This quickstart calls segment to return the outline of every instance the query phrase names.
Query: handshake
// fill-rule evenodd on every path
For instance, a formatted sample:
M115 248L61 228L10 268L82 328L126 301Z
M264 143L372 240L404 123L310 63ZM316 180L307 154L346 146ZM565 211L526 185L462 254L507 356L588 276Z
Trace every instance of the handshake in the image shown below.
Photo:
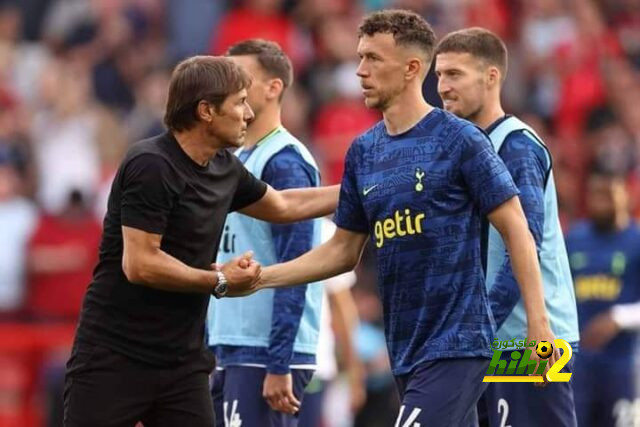
M226 278L228 287L226 297L236 297L249 295L260 289L259 284L261 276L261 266L257 261L253 259L253 252L249 251L240 257L236 257L224 264L212 264L213 270L222 272Z

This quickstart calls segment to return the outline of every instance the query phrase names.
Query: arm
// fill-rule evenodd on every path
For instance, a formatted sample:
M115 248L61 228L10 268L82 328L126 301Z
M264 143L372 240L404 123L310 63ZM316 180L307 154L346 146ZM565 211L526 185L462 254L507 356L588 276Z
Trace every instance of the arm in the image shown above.
M129 282L170 291L210 293L217 284L217 273L188 266L161 249L162 237L168 224L175 200L181 195L184 184L168 162L160 156L146 154L135 157L123 165L121 181L115 184L122 187L120 205L123 245L122 270ZM230 290L238 290L243 291L251 288L259 272L259 267L249 256L245 263L247 270L242 272L239 257L221 268L228 281Z
M513 273L519 285L527 317L528 338L538 341L548 341L553 343L554 337L551 331L545 305L541 274L534 240L530 232L518 198L513 197L492 211L488 216L489 220L500 233L502 237L510 257ZM557 349L547 365L547 369L556 361L559 355Z
M337 291L328 293L331 313L332 324L335 336L337 347L345 366L348 377L350 388L351 409L353 413L357 412L364 403L366 396L366 392L364 386L364 367L357 354L354 343L354 334L358 326L359 320L356 306L350 288L344 288ZM339 277L330 280L338 279Z
M161 250L161 235L150 233L130 227L123 226L123 256L122 265L124 273L129 282L169 291L211 293L218 282L217 272L193 268L188 266L172 256ZM261 270L258 264L252 261L246 270L238 265L239 259L234 259L221 268L231 287L240 288L250 286Z
M289 367L293 354L293 346L305 305L306 285L296 287L276 289L274 293L271 334L268 350L270 362L267 366L268 374L284 375L289 373ZM292 148L285 148L273 157L265 166L262 176L263 180L279 191L298 188L311 188L315 186L315 171L305 163L301 155ZM312 249L314 232L314 224L312 220L283 225L271 224L271 230L276 254L277 262L284 262L296 258Z
M485 214L500 234L509 254L514 275L519 285L527 316L528 338L553 342L554 337L550 329L544 300L541 273L537 257L536 248L518 198L519 191L504 163L493 149L487 137L474 127L467 127L461 132L464 138L461 142L462 156L461 172L468 187L470 196L477 206L481 214ZM555 351L547 365L547 369L559 358L559 351Z
M272 265L264 268L258 285L259 288L276 288L323 280L354 269L360 259L368 235L339 228L330 240L299 257L285 263Z
M275 223L287 223L329 215L336 209L340 189L339 185L314 188L300 188L278 191L269 186L263 197L256 202L239 210L244 214L265 221Z
M273 300L271 331L267 350L269 358L266 368L267 372L263 384L263 393L272 409L281 411L296 410L279 404L284 396L291 402L297 402L293 390L290 368L295 340L305 306L307 285L295 287L275 289ZM278 191L293 188L310 188L315 186L315 172L293 148L285 148L269 160L262 173L262 179ZM282 225L272 224L271 229L277 262L285 262L299 256L312 249L314 230L314 222L308 221Z
M149 233L134 228L122 226L123 237L123 255L122 266L126 277L132 283L140 284L160 289L175 291L210 293L217 283L217 272L197 269L188 266L160 249L162 235Z
M313 282L329 278L353 269L359 261L367 239L369 223L364 210L358 196L356 181L356 170L359 147L357 141L352 144L345 158L345 170L340 191L340 203L336 211L335 221L338 227L332 237L326 242L294 260L281 264L270 266L264 269L258 287L280 287L303 283Z
M614 305L611 309L597 315L589 322L581 333L580 347L591 350L601 350L622 331L640 331L640 302L620 304Z
M537 145L523 133L518 132L510 135L503 145L499 153L520 192L520 200L528 225L529 229L535 240L538 257L542 242L545 218L544 205L544 188L548 167L548 161L543 148ZM498 273L494 284L489 293L491 308L498 327L504 322L520 299L520 291L512 269L511 263L507 257L502 265Z

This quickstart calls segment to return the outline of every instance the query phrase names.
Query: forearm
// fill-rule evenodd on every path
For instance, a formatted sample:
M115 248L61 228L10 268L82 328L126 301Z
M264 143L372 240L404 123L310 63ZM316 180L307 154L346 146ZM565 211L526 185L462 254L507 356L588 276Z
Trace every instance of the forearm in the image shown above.
M263 268L259 288L274 288L290 286L298 284L320 281L351 270L356 266L360 258L364 244L357 244L355 248L346 243L336 243L331 240L293 260Z
M329 302L331 307L332 321L337 346L348 370L352 371L360 368L360 364L357 355L354 344L353 332L357 329L359 320L357 310L354 303L349 289L345 289L330 296Z
M514 276L509 259L505 259L497 275L494 283L489 292L489 296L490 306L496 323L496 327L499 329L507 318L512 313L513 309L520 299L521 295L519 285Z
M335 211L337 204L340 188L339 184L332 186L313 188L301 188L282 190L281 195L286 204L286 208L281 222L292 222L329 215Z
M513 230L506 234L503 238L510 257L513 274L519 286L527 317L528 326L530 327L535 324L548 324L548 318L544 300L544 294L542 281L535 243L528 229L525 221L522 221L517 230Z
M211 293L217 282L217 274L213 271L202 270L190 267L160 249L156 249L151 253L137 256L132 260L123 259L123 269L128 280L133 283L167 291L186 292Z

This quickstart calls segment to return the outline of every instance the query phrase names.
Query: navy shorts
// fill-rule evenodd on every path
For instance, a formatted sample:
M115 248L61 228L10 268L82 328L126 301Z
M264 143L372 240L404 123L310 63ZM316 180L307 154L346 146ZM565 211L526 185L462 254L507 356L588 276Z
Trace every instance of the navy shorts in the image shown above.
M490 383L482 399L486 405L485 409L490 427L510 426L527 427L551 426L556 427L573 427L577 426L573 389L572 385L574 381L575 373L569 382L557 382L548 384L544 387L536 387L531 383ZM565 365L561 372L573 372L574 358ZM511 360L511 352L507 352L502 356L502 360ZM481 407L478 412L483 412Z
M401 427L425 426L434 427L474 427L478 425L476 406L478 400L486 388L487 383L482 383L491 359L483 358L444 359L422 363L409 374L395 377L401 399L401 407L395 425Z
M299 422L300 427L322 427L322 422L325 394L328 382L316 378L311 380L304 393L304 401L300 409Z
M212 395L214 403L214 410L216 417L216 427L235 426L294 427L298 426L298 416L291 415L272 410L262 396L263 384L266 373L266 368L241 366L229 366L222 369L216 369L212 381ZM292 369L293 391L296 398L302 402L305 387L309 382L313 374L313 370L301 369Z
M633 420L636 409L634 405L635 391L634 383L635 377L632 357L626 357L616 358L609 355L594 355L583 352L576 355L575 370L572 379L575 391L576 410L580 427L609 427L633 425Z

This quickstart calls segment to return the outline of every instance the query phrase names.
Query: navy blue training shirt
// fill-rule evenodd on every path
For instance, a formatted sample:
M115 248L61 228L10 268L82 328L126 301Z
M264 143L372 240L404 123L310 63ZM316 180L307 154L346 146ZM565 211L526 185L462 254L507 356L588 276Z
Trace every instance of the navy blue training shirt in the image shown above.
M393 373L397 375L408 373L420 362L446 358L491 357L490 345L495 331L495 324L490 311L481 260L481 217L519 193L503 162L494 151L486 135L472 124L436 107L408 132L392 136L387 133L384 122L379 123L354 141L347 154L339 204L334 221L339 227L355 232L370 234L377 258L379 291L382 299L386 337Z

